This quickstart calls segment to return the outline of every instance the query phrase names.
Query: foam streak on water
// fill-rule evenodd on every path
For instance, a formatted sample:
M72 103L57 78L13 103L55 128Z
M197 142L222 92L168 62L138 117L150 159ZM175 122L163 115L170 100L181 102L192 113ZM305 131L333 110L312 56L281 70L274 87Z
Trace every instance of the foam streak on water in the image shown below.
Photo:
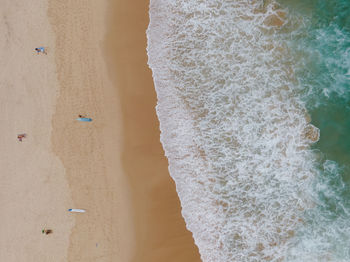
M311 205L307 192L315 172L313 167L314 155L307 149L310 142L305 135L306 130L315 130L308 123L304 106L298 97L287 48L278 36L283 13L278 11L273 3L232 0L150 0L150 24L147 32L149 63L152 70L158 98L157 112L160 122L162 144L169 161L169 171L176 184L182 207L182 213L200 251L202 260L208 262L221 261L284 261L293 241L297 229L303 224L302 215Z

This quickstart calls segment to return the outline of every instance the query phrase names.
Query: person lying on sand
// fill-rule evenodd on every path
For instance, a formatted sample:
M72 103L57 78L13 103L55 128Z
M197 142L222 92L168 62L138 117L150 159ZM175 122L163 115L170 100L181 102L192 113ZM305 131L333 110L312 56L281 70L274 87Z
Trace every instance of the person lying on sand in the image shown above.
M35 48L35 51L38 53L36 54L42 53L46 55L47 54L45 48L43 47L37 47L39 48Z

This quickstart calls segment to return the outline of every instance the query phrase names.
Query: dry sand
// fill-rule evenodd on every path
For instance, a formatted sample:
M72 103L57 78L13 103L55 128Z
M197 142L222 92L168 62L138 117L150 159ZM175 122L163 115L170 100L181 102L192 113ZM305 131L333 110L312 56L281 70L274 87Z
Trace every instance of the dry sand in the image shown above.
M20 0L0 0L0 108L0 165L1 169L0 176L0 261L9 262L66 261L70 230L74 224L74 218L65 210L72 205L68 184L65 178L65 169L59 158L53 153L51 145L52 129L51 122L55 107L57 94L59 87L55 70L55 47L54 34L50 26L47 16L47 1L39 0L24 1ZM48 55L35 55L34 48L42 45L51 47ZM45 227L51 228L54 232L50 235L42 235L41 230ZM16 139L18 133L27 133L27 137L21 143Z
M154 108L156 101L151 74L147 66L145 31L148 23L148 1L135 2L126 0L108 1L114 4L107 6L107 0L48 0L0 0L1 7L0 28L3 33L0 37L0 111L2 123L0 127L0 164L1 170L0 211L1 215L0 232L0 261L14 262L93 261L133 261L137 262L178 261L200 261L198 251L180 213L180 205L173 182L168 174L167 165L159 140L159 130ZM94 118L92 123L84 123L75 121L79 113ZM36 46L48 46L48 55L36 55L33 50ZM67 212L67 208L82 208L88 211L83 214L74 214ZM23 132L29 135L23 142L17 141L16 135ZM51 228L54 232L47 236L40 233L43 227ZM105 62L104 57L108 57L109 77ZM106 29L107 9L110 20ZM108 37L105 44L104 39L106 32Z
M83 1L64 1L50 0L48 13L56 36L56 61L60 86L60 92L53 120L53 135L52 140L54 151L62 161L64 165L75 208L87 209L87 214L75 214L76 222L71 235L68 253L68 261L74 262L83 261L129 261L134 246L133 236L131 206L128 187L121 168L120 158L122 137L121 132L121 118L120 107L114 87L108 79L107 71L105 65L102 46L105 32L106 1L87 0ZM92 118L94 122L86 123L76 121L79 113Z

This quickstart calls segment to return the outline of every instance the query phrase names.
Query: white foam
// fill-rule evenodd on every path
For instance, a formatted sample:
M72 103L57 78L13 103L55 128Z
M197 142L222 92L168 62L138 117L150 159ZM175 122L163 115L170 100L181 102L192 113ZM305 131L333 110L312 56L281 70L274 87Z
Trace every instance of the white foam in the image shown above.
M335 161L326 160L323 165L324 174L319 177L314 185L313 193L313 198L318 201L316 207L308 211L305 217L307 220L307 226L300 228L298 238L294 240L293 246L288 253L288 262L308 261L313 262L333 261L338 262L346 262L350 260L350 250L348 245L348 241L350 233L350 223L349 219L350 215L348 201L346 196L348 188L341 178L341 168ZM332 208L337 212L331 212Z
M263 7L262 2L207 0L150 0L150 24L147 31L149 63L152 70L158 98L157 113L160 121L161 141L169 161L169 171L176 184L182 207L182 213L200 251L202 261L282 261L293 243L294 233L300 225L302 213L311 205L307 192L313 175L313 156L308 150L309 140L305 138L305 129L308 125L304 105L297 98L286 46L273 35L277 27L265 25L268 17L276 13L273 3Z

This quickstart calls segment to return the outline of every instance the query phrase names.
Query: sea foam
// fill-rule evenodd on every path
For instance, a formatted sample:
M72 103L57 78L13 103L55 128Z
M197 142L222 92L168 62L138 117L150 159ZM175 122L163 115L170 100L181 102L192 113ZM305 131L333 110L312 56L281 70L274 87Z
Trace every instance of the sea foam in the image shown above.
M284 12L274 3L265 1L215 0L150 0L150 23L147 31L149 63L153 76L158 99L157 112L160 121L161 139L169 164L170 175L175 181L182 208L182 214L200 252L202 260L208 262L221 261L283 261L294 244L293 240L298 229L303 223L303 212L314 205L308 192L316 172L314 166L315 156L309 149L310 143L316 141L319 135L318 129L310 125L303 102L298 97L298 86L294 77L288 47L278 35L285 22Z

